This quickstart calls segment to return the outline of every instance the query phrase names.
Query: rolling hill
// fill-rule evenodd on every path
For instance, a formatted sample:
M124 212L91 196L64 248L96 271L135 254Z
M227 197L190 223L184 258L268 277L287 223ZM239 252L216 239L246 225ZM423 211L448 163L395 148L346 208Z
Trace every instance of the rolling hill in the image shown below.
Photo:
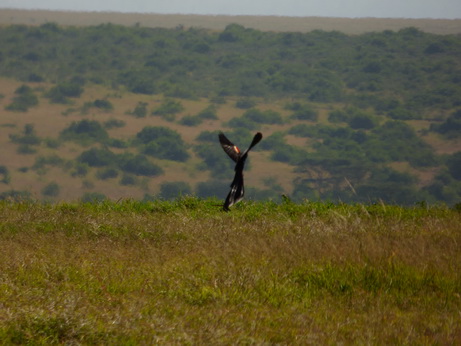
M458 203L461 193L458 168L461 146L459 97L461 76L459 36L429 34L415 28L370 33L354 36L338 32L315 30L311 32L265 32L230 23L223 31L178 27L171 29L149 28L138 25L131 27L110 24L82 27L65 27L48 22L37 26L13 25L0 28L0 104L0 192L2 198L19 196L51 201L104 198L170 198L182 193L224 198L233 173L231 164L218 145L217 134L221 129L239 146L245 147L256 130L264 133L264 139L251 155L246 177L249 197L257 199L279 198L283 193L296 200L311 199L370 202L382 200L392 203L412 204L420 201Z

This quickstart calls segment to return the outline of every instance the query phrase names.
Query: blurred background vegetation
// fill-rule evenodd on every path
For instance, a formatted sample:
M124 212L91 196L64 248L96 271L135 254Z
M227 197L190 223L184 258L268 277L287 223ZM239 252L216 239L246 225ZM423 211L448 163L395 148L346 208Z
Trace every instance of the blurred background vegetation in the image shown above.
M276 180L266 179L264 189L248 187L249 196L256 199L278 198L283 192L295 200L316 199L349 202L373 202L381 200L391 203L411 204L419 201L457 203L461 200L461 148L455 148L445 153L438 152L424 139L429 133L448 143L457 143L461 133L461 37L457 35L439 35L426 33L415 28L353 35L316 30L308 33L290 32L264 32L233 24L218 32L198 28L176 29L129 27L110 24L86 27L67 27L48 23L38 26L13 25L0 27L0 76L23 82L10 100L3 100L4 112L28 113L46 99L50 104L63 105L72 113L113 112L114 104L107 97L85 102L78 110L73 109L88 86L97 85L115 91L125 90L139 95L163 95L164 101L152 108L148 102L141 101L125 113L133 119L158 118L176 126L146 126L129 140L111 137L109 130L124 127L129 120L112 119L106 123L95 118L73 121L54 138L41 138L30 124L9 134L9 140L17 145L18 154L35 154L40 146L55 149L67 142L76 142L84 148L73 160L52 159L50 155L38 156L35 165L21 168L23 174L30 169L43 173L47 166L59 166L73 176L84 178L94 170L98 180L118 179L123 186L146 184L144 178L164 175L164 162L195 164L199 171L208 172L211 179L194 184L186 181L163 181L156 195L166 199L182 194L224 197L232 172L232 162L224 155L216 140L217 130L223 127L235 143L248 143L254 131L264 128L271 130L256 150L265 152L271 161L288 164L296 175L291 190L283 189ZM199 127L206 121L215 121L216 131L202 130L192 143L182 139L187 128ZM220 106L232 99L240 114L220 123ZM184 101L203 99L210 101L200 112L185 114ZM57 184L47 184L40 193L47 198L59 198L62 188ZM15 173L1 161L0 182L8 186ZM284 113L259 105L261 100L284 101ZM430 180L422 183L414 172L427 170L435 172ZM27 194L27 192L4 188L0 198ZM327 121L320 121L318 108L328 109ZM397 170L394 164L404 162L409 168L404 172ZM425 128L417 121L431 123ZM96 183L86 180L87 188ZM148 190L144 198L153 198Z

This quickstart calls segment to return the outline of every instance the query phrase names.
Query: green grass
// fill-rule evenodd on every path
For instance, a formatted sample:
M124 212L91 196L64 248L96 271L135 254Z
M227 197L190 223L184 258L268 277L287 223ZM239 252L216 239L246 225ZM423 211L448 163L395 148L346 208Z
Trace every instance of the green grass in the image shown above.
M461 212L443 206L406 208L387 205L356 205L317 203L241 203L227 213L221 211L216 200L201 200L189 197L170 202L160 201L145 203L129 200L116 202L47 204L0 202L0 344L145 344L160 343L201 344L333 344L340 343L403 344L456 344L461 342Z

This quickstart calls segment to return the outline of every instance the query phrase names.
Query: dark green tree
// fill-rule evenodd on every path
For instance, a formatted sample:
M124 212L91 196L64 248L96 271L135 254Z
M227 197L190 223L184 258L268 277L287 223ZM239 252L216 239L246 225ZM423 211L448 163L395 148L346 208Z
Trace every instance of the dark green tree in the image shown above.
M147 157L143 155L123 154L117 158L119 167L125 172L137 175L146 176L157 176L163 174L163 169L159 166L149 161Z
M43 188L41 192L43 196L50 197L56 197L59 195L60 191L60 187L57 183L53 182L51 183L50 183Z
M88 150L81 153L77 159L80 162L86 164L91 167L100 167L114 165L116 164L116 155L108 149L100 148L92 148Z
M65 140L71 140L84 142L93 141L99 142L103 142L107 141L109 137L107 132L104 128L98 121L92 120L87 120L86 119L76 122L72 122L70 126L61 131L60 137Z
M185 144L178 132L175 131L166 127L154 126L147 126L137 133L136 137L139 143L143 145L143 152L148 155L163 159L173 160L182 162L186 161L189 157Z

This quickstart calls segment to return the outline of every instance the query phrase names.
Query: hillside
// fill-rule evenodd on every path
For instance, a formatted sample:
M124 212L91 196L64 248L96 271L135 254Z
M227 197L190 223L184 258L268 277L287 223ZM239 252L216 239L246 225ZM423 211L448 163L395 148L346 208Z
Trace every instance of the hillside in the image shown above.
M0 124L0 191L2 198L20 195L51 201L104 198L171 198L183 193L224 198L233 173L231 163L218 145L217 134L221 129L242 148L248 144L254 131L263 131L264 139L251 155L246 177L248 197L258 199L279 198L283 192L295 200L312 199L370 202L382 200L392 203L413 204L419 201L457 203L461 195L459 170L461 145L460 134L461 113L459 99L461 76L459 36L429 34L413 28L352 36L337 32L281 33L264 32L233 24L218 32L199 29L154 29L137 26L131 28L110 24L77 28L48 23L38 26L8 26L0 28L0 91L1 97Z
M146 27L175 28L179 26L210 29L219 31L224 30L227 25L234 23L242 25L246 27L264 31L295 32L307 32L315 30L338 31L355 35L370 32L380 32L386 30L396 31L409 27L414 27L425 32L437 34L461 34L461 19L452 20L440 19L379 18L342 18L308 17L258 16L193 15L142 13L89 12L72 12L33 10L0 9L0 24L7 25L13 24L40 25L51 22L57 23L61 25L84 26L90 26L110 23L128 26L140 25Z

